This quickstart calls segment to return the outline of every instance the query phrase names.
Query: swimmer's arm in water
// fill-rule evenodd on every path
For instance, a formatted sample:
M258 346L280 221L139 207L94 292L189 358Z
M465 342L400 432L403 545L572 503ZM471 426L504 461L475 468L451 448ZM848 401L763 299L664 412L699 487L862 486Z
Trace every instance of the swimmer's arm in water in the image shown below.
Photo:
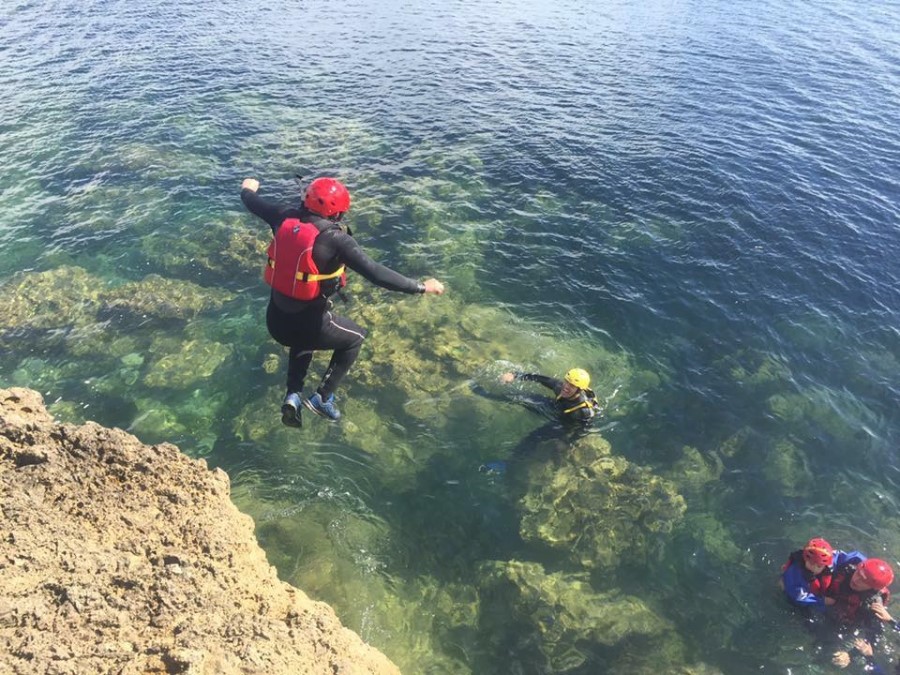
M555 392L562 387L563 382L554 378L538 374L531 373L511 372L507 372L500 376L500 381L507 384L515 380L534 381L554 391Z

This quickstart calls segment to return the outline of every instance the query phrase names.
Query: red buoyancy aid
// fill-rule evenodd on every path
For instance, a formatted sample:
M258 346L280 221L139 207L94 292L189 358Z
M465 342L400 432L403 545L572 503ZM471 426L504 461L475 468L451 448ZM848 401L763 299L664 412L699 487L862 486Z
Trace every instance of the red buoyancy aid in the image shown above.
M887 589L858 591L853 590L850 585L850 579L857 568L857 564L846 564L836 571L826 594L836 600L835 609L841 620L849 624L856 620L860 609L879 595L884 605L889 602L890 594Z
M345 266L341 265L335 272L321 274L312 256L315 241L320 232L312 223L302 222L294 217L283 221L274 236L268 248L268 259L264 274L265 282L279 292L292 298L303 301L313 300L321 295L321 281L340 277L340 287L346 284Z

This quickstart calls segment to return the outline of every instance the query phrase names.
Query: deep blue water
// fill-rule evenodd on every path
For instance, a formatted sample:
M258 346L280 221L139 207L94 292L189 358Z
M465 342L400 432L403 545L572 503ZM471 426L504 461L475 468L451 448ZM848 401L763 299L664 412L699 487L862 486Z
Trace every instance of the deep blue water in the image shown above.
M683 660L731 672L800 672L806 667L794 621L771 589L782 559L811 535L900 561L897 448L900 437L900 8L894 3L722 2L453 2L425 7L413 2L269 3L89 2L12 2L0 10L0 187L0 282L73 264L117 285L155 272L236 294L227 309L202 315L202 330L234 348L233 369L152 396L180 411L196 395L211 409L201 434L189 415L147 431L151 441L172 440L230 472L238 503L261 522L260 538L284 578L333 603L345 622L411 672L421 663L424 672L563 672L534 656L534 630L522 616L496 636L485 597L473 633L417 623L403 631L383 618L410 604L466 606L472 592L463 588L480 560L533 558L552 568L560 560L517 540L514 509L499 486L462 478L471 506L446 491L475 453L463 419L420 429L400 418L412 453L430 451L406 489L376 479L379 463L344 439L316 438L313 464L270 440L260 448L219 432L247 405L278 408L272 392L281 375L262 372L258 362L270 343L261 324L265 293L256 274L176 258L203 228L256 227L237 199L241 178L257 175L270 196L294 198L294 174L336 173L353 189L359 237L379 259L415 276L437 275L464 302L507 311L537 333L600 345L661 378L603 426L616 454L666 475L687 445L724 464L719 480L686 497L689 514L715 514L722 538L744 554L727 565L704 558L717 547L680 530L664 540L657 559L617 568L612 585L645 598L673 625L684 646ZM4 336L0 383L26 384L77 406L59 411L141 431L143 392L117 380L98 390L110 364L85 357L37 332L12 330ZM622 662L589 639L578 673L615 672ZM312 510L332 535L329 554L309 554L324 535L295 523ZM389 580L362 611L353 595L372 573ZM503 433L529 430L531 419L501 408L496 423ZM362 553L354 538L388 541L382 551ZM796 449L783 471L774 458L787 443ZM738 435L744 450L729 454L722 446ZM482 446L511 444L499 431ZM619 649L644 650L640 640Z

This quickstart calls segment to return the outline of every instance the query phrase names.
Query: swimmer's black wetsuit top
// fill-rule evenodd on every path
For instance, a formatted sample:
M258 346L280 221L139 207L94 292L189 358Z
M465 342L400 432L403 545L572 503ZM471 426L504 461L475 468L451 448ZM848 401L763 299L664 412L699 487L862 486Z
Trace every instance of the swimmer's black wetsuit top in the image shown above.
M561 416L564 420L575 420L585 423L589 422L600 413L600 406L593 391L589 389L579 389L576 397L571 399L559 398L565 382L562 380L538 374L528 373L515 373L516 379L536 382L552 390L556 397L555 401Z

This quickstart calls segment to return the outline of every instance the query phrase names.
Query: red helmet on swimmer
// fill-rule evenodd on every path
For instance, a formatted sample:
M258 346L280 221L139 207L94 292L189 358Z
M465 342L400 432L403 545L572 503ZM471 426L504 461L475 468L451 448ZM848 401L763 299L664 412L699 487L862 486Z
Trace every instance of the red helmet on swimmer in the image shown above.
M821 538L814 538L807 543L803 550L803 556L805 560L813 564L819 565L830 566L832 563L834 551L831 545L825 540Z
M310 211L324 217L329 218L349 210L351 201L349 191L340 181L330 177L321 177L312 181L307 188L304 197L304 206Z
M892 583L894 575L893 571L888 563L882 560L874 558L869 558L860 564L857 568L857 573L870 589L877 590L887 587Z

